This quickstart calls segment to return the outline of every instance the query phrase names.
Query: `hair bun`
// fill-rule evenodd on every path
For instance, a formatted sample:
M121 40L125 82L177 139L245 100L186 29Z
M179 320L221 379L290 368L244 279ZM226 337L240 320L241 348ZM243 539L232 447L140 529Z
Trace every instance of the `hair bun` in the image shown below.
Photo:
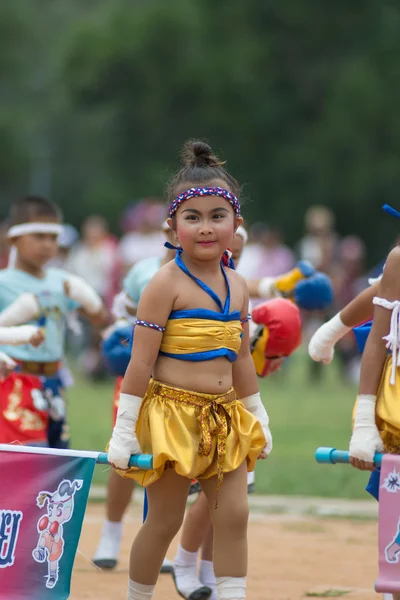
M189 167L204 167L202 166L218 167L225 163L219 161L208 144L204 142L195 140L186 141L182 155L184 166Z

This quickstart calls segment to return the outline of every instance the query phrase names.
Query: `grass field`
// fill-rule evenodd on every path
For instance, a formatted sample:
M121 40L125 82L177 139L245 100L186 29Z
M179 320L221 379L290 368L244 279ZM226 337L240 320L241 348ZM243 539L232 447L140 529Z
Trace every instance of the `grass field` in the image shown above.
M297 353L283 371L261 382L262 397L268 409L274 441L273 452L267 461L260 461L256 473L256 491L263 494L300 495L352 498L368 498L364 490L368 476L346 465L326 466L317 464L314 459L315 448L320 445L331 446L344 449L348 447L351 423L351 415L356 389L340 380L340 374L335 364L325 368L320 382L312 384L309 380L307 358L301 353ZM103 450L111 432L111 401L113 389L113 380L103 383L94 383L83 380L77 373L75 386L69 392L72 441L74 448ZM98 466L95 472L94 483L105 483L107 478L106 468Z

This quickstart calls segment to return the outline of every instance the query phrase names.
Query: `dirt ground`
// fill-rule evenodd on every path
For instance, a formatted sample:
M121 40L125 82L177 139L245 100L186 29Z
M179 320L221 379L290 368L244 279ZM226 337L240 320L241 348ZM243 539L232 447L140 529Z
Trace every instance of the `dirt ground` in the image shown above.
M363 600L378 598L373 589L374 580L377 574L377 526L373 520L358 520L266 514L252 512L249 527L249 567L247 596L249 600L293 600L306 597L318 597L333 596ZM115 572L101 572L90 561L100 535L104 509L102 504L89 504L86 515L72 579L71 600L125 600L128 574L128 558L131 541L141 522L140 508L134 506L126 520L120 564ZM160 575L153 600L171 600L180 598L176 592L170 575ZM167 557L173 559L178 537L172 544Z

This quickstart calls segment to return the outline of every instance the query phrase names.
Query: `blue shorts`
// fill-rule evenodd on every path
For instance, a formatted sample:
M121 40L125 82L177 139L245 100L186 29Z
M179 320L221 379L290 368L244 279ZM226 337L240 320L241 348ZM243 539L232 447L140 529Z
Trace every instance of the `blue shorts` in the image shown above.
M371 474L368 483L366 487L366 491L370 494L378 501L379 501L379 497L380 479L381 470L378 466Z
M50 448L67 449L70 447L70 438L68 422L66 417L56 420L50 417L47 430L48 444ZM43 389L46 390L55 396L61 396L64 388L63 384L59 376L55 374L55 376L46 378L43 383Z

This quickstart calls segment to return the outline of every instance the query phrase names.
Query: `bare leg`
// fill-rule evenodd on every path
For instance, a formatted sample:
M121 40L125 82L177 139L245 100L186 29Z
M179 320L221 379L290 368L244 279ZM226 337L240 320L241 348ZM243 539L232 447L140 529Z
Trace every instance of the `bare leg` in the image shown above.
M185 510L190 483L189 479L180 476L170 469L165 471L161 478L147 488L148 498L148 514L146 520L141 527L132 545L130 561L130 579L134 582L146 585L156 585L161 565L171 542L181 526Z
M107 519L111 522L120 522L122 519L132 499L135 483L133 479L123 478L113 469L111 469L108 482L106 511Z
M217 498L217 478L213 477L209 479L201 480L201 485L209 503L214 533L213 560L215 573L217 581L218 596L219 600L241 600L245 598L247 567L247 534L248 512L247 483L247 469L244 462L237 470L224 474L224 480L219 492L218 503L218 508L214 508Z
M208 527L211 526L211 521L207 498L204 493L200 493L197 499L189 509L186 515L183 526L181 536L181 545L187 552L197 552L202 544L206 536Z
M109 476L107 490L106 519L104 522L101 537L93 559L94 564L99 567L105 569L112 569L116 567L119 555L123 529L122 522L123 517L131 501L135 484L134 480L120 477L114 469L111 469Z
M201 550L201 560L206 561L213 562L213 528L211 523L205 535Z
M201 557L199 571L199 578L202 584L212 590L212 595L210 596L210 600L217 600L217 587L213 562L213 528L211 524L208 529L201 548Z

